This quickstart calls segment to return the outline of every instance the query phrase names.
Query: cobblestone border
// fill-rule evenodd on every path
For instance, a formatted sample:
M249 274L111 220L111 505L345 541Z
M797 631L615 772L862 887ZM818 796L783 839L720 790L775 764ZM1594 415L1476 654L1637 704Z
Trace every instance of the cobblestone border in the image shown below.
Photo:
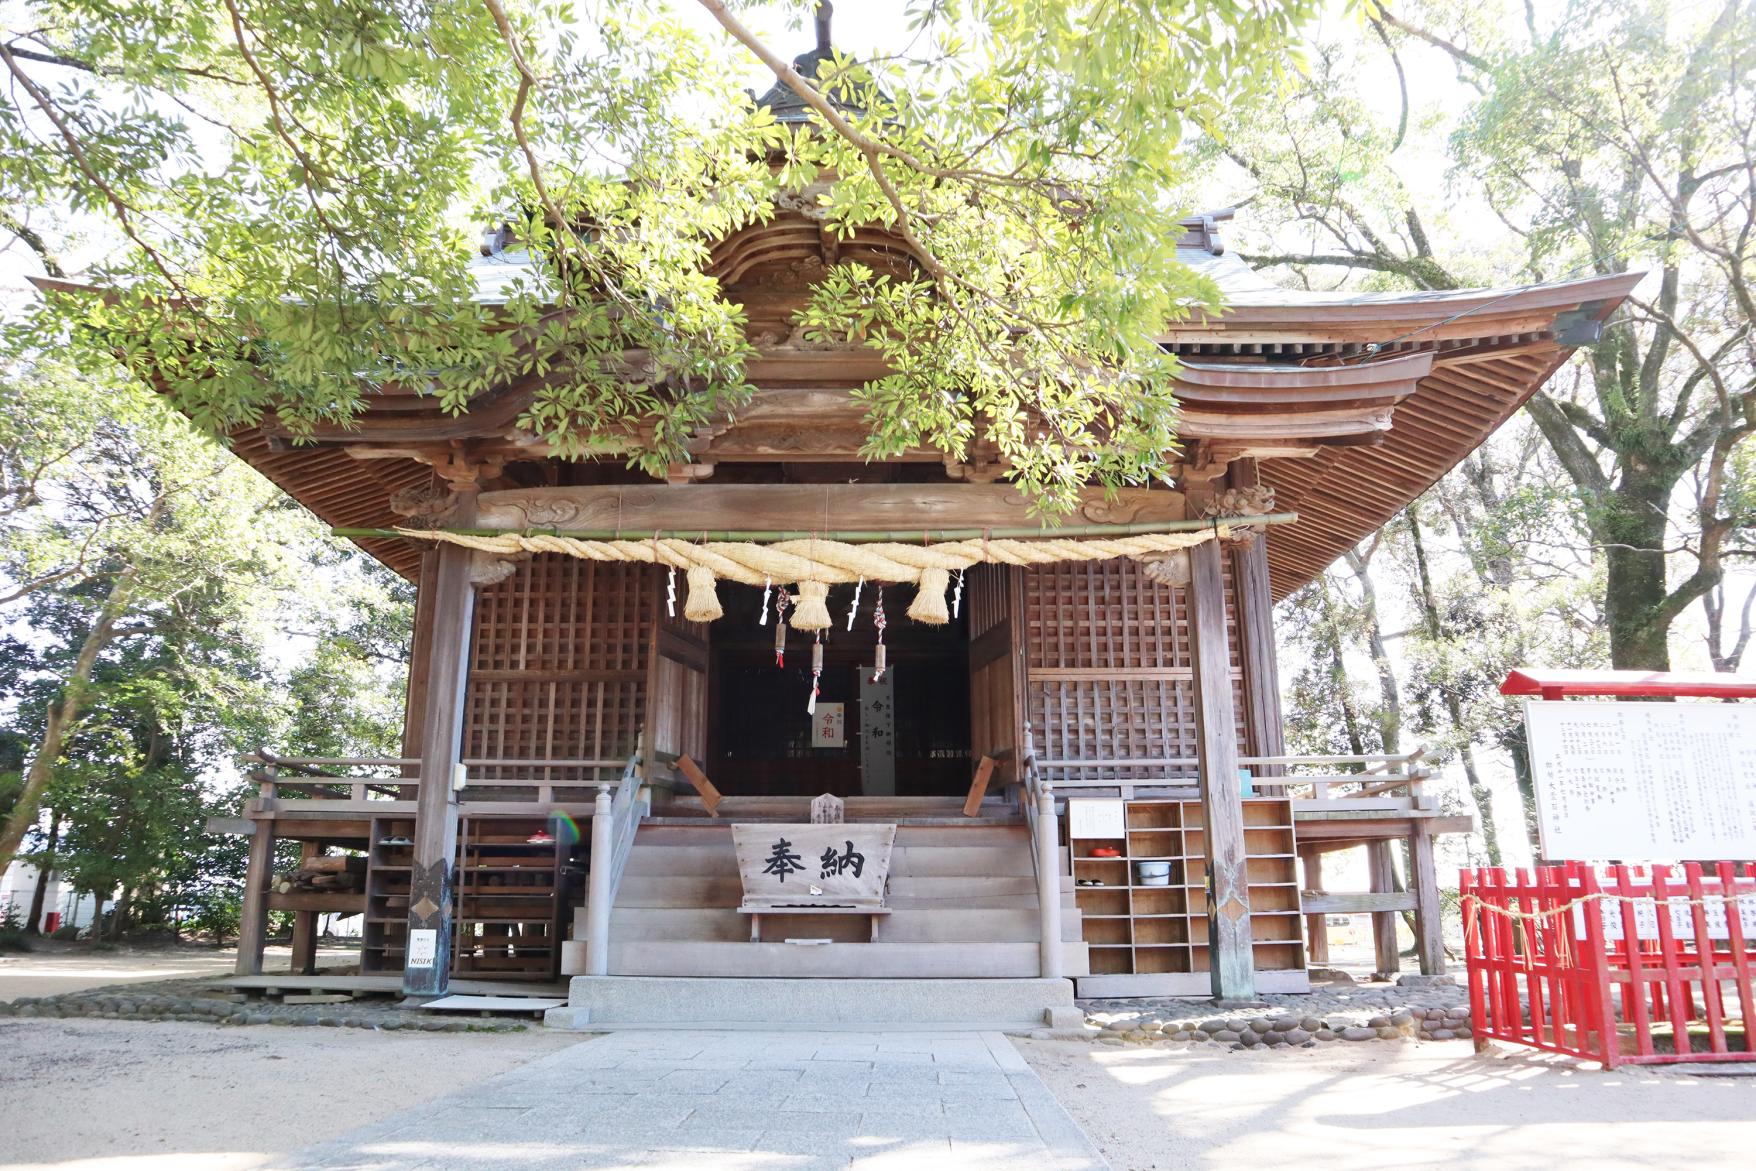
M1262 1047L1315 1047L1332 1041L1407 1040L1440 1041L1472 1037L1466 991L1447 977L1403 976L1394 986L1316 986L1311 993L1268 996L1245 1004L1227 1005L1220 1015L1187 1015L1199 1002L1188 999L1158 998L1081 1000L1086 1015L1086 1039L1105 1045L1225 1045L1235 1049Z
M1097 1021L1088 1017L1088 1023L1099 1026L1090 1039L1096 1043L1115 1046L1175 1043L1228 1045L1235 1049L1259 1047L1313 1047L1332 1041L1409 1040L1441 1041L1472 1036L1468 1008L1427 1008L1405 1005L1386 1014L1376 1014L1363 1019L1287 1014L1198 1018L1168 1020L1156 1017L1123 1023Z

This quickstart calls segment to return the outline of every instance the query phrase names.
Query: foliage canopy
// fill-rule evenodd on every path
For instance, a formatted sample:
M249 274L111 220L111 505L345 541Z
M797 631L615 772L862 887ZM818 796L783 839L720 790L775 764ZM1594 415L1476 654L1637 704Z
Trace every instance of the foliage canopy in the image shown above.
M0 102L0 201L27 214L4 225L38 248L52 273L78 234L91 229L121 240L91 271L115 291L100 302L59 299L44 325L158 379L201 426L220 433L274 411L295 432L354 417L372 386L411 383L460 412L488 388L520 380L540 388L519 425L568 453L612 444L645 469L662 471L693 426L746 397L744 314L701 269L713 240L774 215L777 198L803 199L832 233L877 224L905 239L916 267L902 280L840 265L819 286L803 323L813 336L882 349L896 372L864 389L873 458L923 443L960 457L978 430L992 436L1033 498L1065 507L1079 482L1138 483L1165 473L1176 419L1168 363L1150 339L1167 320L1214 302L1216 293L1174 260L1175 204L1191 135L1279 76L1314 2L912 0L906 48L861 62L837 55L799 85L812 101L806 126L784 124L726 79L785 62L742 24L756 4L629 4L480 0L224 0L217 6L178 0L25 2L0 41L11 101ZM500 306L476 297L464 225L509 221L535 263Z

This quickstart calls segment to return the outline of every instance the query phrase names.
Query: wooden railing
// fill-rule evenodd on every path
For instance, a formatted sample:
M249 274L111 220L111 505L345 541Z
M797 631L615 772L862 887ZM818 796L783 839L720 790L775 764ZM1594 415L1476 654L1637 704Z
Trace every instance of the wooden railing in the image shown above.
M586 913L586 975L607 975L611 912L645 807L638 797L644 781L641 755L638 751L626 761L620 778L612 790L608 785L598 785L592 818Z
M1060 978L1063 973L1061 929L1061 891L1060 836L1054 791L1035 766L1034 760L1027 754L1019 774L1020 795L1031 837L1033 865L1039 902L1039 975L1045 978Z
M421 783L419 758L282 757L262 749L241 758L264 798L353 803L393 800L412 801ZM491 757L462 760L464 786L459 793L460 802L471 803L527 802L542 805L589 805L596 790L622 774L628 762L624 759L509 760Z
M259 796L266 799L295 798L310 800L361 802L384 800L411 800L418 783L419 759L403 758L282 757L262 749L242 757L240 762L249 768L248 776L259 784Z
M1413 811L1433 807L1423 785L1434 774L1421 764L1425 748L1402 754L1239 757L1239 766L1250 773L1251 790L1259 795L1290 797L1297 812L1356 811ZM1062 795L1191 796L1199 789L1198 761L1188 758L1135 758L1110 760L1048 759L1030 761L1031 769L1057 774L1051 784Z

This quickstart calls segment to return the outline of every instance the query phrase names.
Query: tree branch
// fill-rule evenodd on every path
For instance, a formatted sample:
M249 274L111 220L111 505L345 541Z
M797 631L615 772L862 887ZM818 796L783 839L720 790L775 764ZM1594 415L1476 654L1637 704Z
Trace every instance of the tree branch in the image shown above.
M1493 72L1489 61L1426 29L1403 22L1380 4L1378 11L1378 19L1392 27L1445 52L1455 60L1483 73Z
M40 110L55 127L80 171L105 197L124 232L146 254L153 265L172 287L181 292L182 287L159 251L142 237L134 225L132 210L111 185L99 175L62 113L19 64L12 50L7 45L0 45L0 60Z

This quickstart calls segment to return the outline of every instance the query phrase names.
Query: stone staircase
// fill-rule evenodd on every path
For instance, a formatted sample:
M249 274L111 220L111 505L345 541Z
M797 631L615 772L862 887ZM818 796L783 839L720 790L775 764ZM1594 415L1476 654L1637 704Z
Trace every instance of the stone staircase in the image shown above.
M970 824L898 825L886 904L892 912L881 920L879 942L867 942L865 917L814 917L809 920L770 919L769 938L831 939L832 943L749 942L749 919L736 912L742 893L728 824L669 820L640 827L619 891L610 926L609 975L650 977L891 979L1024 979L1039 976L1037 896L1028 828L984 818ZM1061 896L1064 973L1072 977L1088 972L1087 951L1071 886L1065 884ZM572 976L584 970L583 946L575 943L564 953L563 972ZM584 908L578 909L574 940L585 938Z

